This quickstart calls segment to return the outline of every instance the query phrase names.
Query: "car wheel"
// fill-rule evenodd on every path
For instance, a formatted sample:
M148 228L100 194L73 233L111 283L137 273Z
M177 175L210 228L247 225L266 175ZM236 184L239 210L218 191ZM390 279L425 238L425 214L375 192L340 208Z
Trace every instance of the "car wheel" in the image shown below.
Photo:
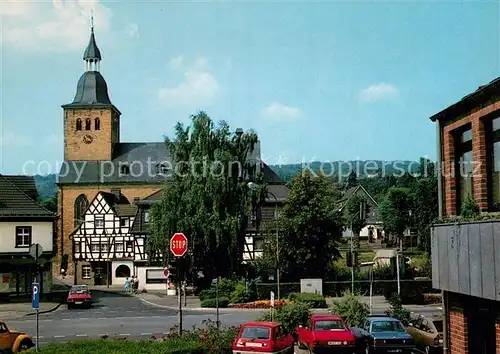
M26 351L33 347L34 346L32 342L29 340L23 340L20 345L19 347L19 351Z
M371 351L369 343L366 343L365 346L365 354L371 354Z

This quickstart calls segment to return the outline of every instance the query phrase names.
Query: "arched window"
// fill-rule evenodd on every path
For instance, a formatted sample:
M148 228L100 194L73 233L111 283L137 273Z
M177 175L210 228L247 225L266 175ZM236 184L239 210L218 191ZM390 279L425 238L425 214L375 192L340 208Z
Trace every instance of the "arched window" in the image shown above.
M77 131L81 131L82 129L82 122L80 118L79 117L76 121L76 129Z
M99 118L95 118L94 123L96 132L98 130L100 130L100 120Z
M88 200L84 194L80 194L76 199L74 205L74 224L75 228L77 226L83 221L85 213L88 207Z
M115 275L115 277L120 278L124 278L129 277L131 276L131 272L130 268L126 265L124 265L122 264L116 268Z
M86 122L85 130L91 130L91 120L92 119L88 118L87 117Z

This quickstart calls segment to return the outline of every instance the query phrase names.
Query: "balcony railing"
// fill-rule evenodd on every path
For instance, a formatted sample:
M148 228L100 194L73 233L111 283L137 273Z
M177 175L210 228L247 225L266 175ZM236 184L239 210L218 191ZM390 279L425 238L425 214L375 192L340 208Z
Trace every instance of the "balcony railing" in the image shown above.
M433 288L494 300L500 300L500 218L496 220L479 221L458 223L440 224L435 225L431 228L432 268Z

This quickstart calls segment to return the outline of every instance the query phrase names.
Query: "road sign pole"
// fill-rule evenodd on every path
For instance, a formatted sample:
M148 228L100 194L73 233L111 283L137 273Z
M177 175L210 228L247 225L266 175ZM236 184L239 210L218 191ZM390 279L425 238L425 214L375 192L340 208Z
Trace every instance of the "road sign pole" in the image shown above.
M182 334L182 295L181 268L182 264L181 259L187 251L188 245L188 241L186 237L183 233L175 233L170 240L170 249L173 255L178 258L177 271L177 277L178 305L178 314L179 330L179 334Z
M177 280L178 288L178 319L179 331L179 335L182 335L182 329L183 325L182 320L182 308L181 287L181 270L180 272L181 264L181 260L179 256L178 260L177 269L177 274L178 282Z
M220 328L219 311L219 277L217 277L216 282L216 326L218 330Z

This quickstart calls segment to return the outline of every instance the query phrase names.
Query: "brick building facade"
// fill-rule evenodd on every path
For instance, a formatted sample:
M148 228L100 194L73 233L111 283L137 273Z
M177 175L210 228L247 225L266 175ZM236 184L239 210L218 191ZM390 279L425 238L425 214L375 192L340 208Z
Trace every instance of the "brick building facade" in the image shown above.
M440 184L440 216L445 217L454 217L462 215L475 203L484 216L470 220L433 225L431 243L432 249L433 287L443 290L443 302L446 314L447 348L449 353L456 354L468 353L475 354L500 354L500 216L495 213L500 211L500 77L483 86L449 107L430 118L438 125L439 152L438 159L441 167Z

